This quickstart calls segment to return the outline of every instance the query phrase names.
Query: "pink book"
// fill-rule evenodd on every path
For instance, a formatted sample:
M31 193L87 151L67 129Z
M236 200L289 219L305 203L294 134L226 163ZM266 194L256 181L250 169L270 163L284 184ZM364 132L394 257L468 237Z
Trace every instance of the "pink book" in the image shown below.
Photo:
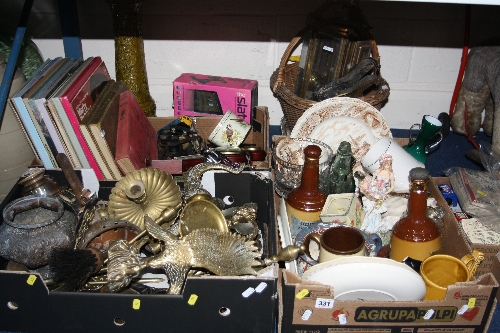
M111 79L104 62L100 57L95 57L87 67L59 97L61 104L65 111L72 127L86 157L90 166L94 171L99 181L104 179L103 174L99 167L97 162L86 142L80 130L80 124L84 117L96 100L105 83Z

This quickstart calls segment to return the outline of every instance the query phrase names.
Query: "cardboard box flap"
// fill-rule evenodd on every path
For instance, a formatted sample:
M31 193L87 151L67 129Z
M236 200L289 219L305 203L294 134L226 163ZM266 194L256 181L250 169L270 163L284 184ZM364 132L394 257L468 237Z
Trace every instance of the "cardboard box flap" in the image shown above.
M319 285L311 281L303 280L295 273L284 271L283 275L285 287L284 299L290 301L293 296L293 307L286 307L282 310L288 315L292 315L292 325L311 325L330 326L339 324L338 314L345 314L348 325L369 326L382 322L394 324L417 323L422 326L439 324L448 325L469 325L476 317L486 321L493 302L498 284L494 277L491 273L484 275L473 281L451 285L445 299L438 301L395 301L391 302L373 301L346 301L334 300L332 294L333 288ZM318 305L318 299L322 302L331 302L330 307L322 307Z
M333 299L333 287L319 283L319 282L305 280L295 273L284 269L283 274L284 283L287 285L295 285L295 298L301 300L315 300L319 298Z
M448 286L446 295L445 300L454 300L463 298L464 290L465 289L467 290L467 294L476 296L476 298L484 295L486 300L491 296L492 286L495 290L494 294L496 294L496 288L498 288L498 284L495 278L492 273L487 273L471 281L465 282L459 282L452 285Z

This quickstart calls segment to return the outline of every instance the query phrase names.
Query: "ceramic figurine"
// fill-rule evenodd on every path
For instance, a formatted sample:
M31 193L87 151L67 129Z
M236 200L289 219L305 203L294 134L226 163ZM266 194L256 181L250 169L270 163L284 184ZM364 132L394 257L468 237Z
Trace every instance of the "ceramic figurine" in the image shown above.
M346 141L342 141L339 145L338 149L333 161L328 178L328 194L354 193L356 188L352 169L356 161L355 157L352 155L351 144Z
M394 188L394 174L392 170L392 156L389 154L383 154L379 159L379 168L374 172L372 176L366 175L364 179L360 181L359 190L364 196L362 199L363 203L363 210L365 211L365 215L361 229L370 232L377 232L382 221L381 215L387 211L387 206L385 202L390 192L392 192Z
M393 191L395 178L392 168L392 156L389 154L383 154L379 159L379 168L373 173L373 177L368 175L360 182L359 187L360 192L371 201L376 202L376 206L380 207L383 203L389 194L389 193Z

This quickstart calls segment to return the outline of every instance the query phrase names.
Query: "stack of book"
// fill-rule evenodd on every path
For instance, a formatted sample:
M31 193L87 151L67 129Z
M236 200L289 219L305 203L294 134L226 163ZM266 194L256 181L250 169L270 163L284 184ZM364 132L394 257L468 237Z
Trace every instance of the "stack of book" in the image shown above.
M82 62L75 59L59 57L45 61L27 82L9 101L34 152L46 168L59 168L56 158L58 153L65 153L75 168L92 168L99 180L110 179L119 179L128 172L146 166L146 159L157 159L157 135L135 98L124 82L117 82L111 79L104 62L100 57L91 57ZM130 130L141 126L135 133ZM130 162L121 166L123 161ZM130 112L133 116L124 116Z

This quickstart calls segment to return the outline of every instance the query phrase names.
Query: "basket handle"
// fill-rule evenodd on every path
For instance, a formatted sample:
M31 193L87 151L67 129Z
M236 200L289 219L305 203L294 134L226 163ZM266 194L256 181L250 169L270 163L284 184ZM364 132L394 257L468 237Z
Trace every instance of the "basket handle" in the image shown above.
M370 40L371 50L372 54L372 58L375 59L380 65L380 56L378 51L378 47L376 41L374 40Z
M303 36L305 32L310 30L312 28L308 26L299 32L291 41L284 52L279 65L276 81L273 87L273 91L277 91L276 90L278 86L284 84L284 73L285 67L291 54L302 40Z

